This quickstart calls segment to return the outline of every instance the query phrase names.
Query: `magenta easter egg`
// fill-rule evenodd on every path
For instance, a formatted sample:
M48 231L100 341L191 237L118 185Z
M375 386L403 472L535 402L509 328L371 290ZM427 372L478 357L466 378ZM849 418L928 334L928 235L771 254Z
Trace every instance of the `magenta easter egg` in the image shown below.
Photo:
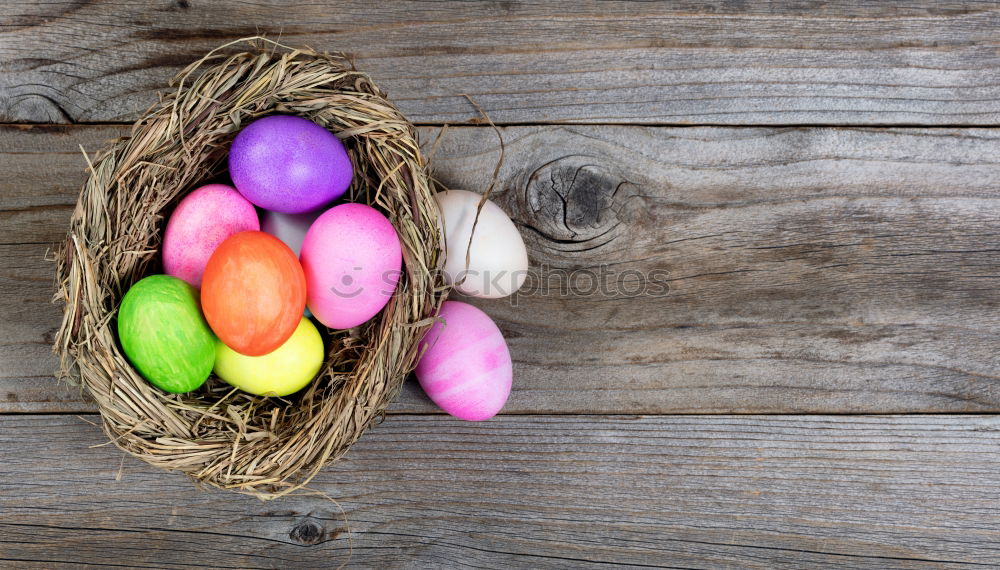
M228 159L229 173L237 189L251 202L267 210L285 213L301 213L319 208L340 197L350 185L353 174L352 164L343 143L324 127L300 117L284 115L273 115L256 120L241 130L232 143Z
M259 220L254 206L232 187L221 184L210 184L194 190L180 202L169 219L165 232L162 249L165 273L182 279L195 287L200 287L205 266L215 249L230 236L245 231L255 231L260 229Z
M487 420L500 411L508 399L512 383L512 362L507 345L498 327L483 311L469 304L455 301L446 301L441 307L439 315L443 322L436 322L421 341L420 348L423 353L414 373L427 395L443 410L456 418L471 421Z
M309 229L303 241L300 258L307 282L308 308L317 319L329 328L346 329L360 325L375 316L391 299L401 273L402 251L397 233L387 218L372 207L356 203L346 203L330 209L319 216Z

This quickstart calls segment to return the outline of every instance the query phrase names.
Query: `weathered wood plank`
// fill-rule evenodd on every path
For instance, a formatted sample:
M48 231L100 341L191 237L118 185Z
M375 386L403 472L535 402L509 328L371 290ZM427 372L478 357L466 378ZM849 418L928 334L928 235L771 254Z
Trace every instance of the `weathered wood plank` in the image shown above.
M437 416L393 416L362 439L342 463L323 472L310 486L340 503L314 495L263 502L229 493L196 491L183 476L155 470L105 445L100 429L72 416L0 416L0 530L0 564L27 561L46 568L61 563L124 563L138 567L211 566L251 568L336 566L350 557L351 567L482 567L583 568L614 564L741 568L812 567L936 568L995 564L1000 557L1000 484L1000 418L975 416L867 417L505 417L483 424L467 424Z
M390 93L412 119L421 123L468 122L478 116L464 95L469 94L499 123L569 122L671 124L833 124L1000 125L1000 54L996 49L1000 12L997 2L915 1L905 5L848 0L820 3L750 3L722 1L670 3L570 2L409 3L353 1L336 3L162 0L151 3L58 0L44 3L16 0L5 3L0 19L0 120L12 122L129 121L156 99L156 93L176 71L225 41L262 32L294 44L349 51Z
M1000 249L1000 132L983 129L792 129L660 128L577 126L504 128L507 156L495 198L521 226L535 270L547 265L546 290L536 275L514 301L476 302L495 317L508 337L515 362L515 383L509 413L860 412L997 411L1000 407L1000 357L995 350L1000 324L1000 281L995 260ZM47 304L52 267L44 261L45 244L0 246L0 288L4 313L15 316L0 323L0 409L12 411L89 411L72 389L44 390L54 364L46 345L58 322L58 309ZM1 147L14 155L49 145L56 157L32 156L20 169L39 163L26 184L0 179L0 234L46 242L61 237L83 169L63 154L114 136L116 128L74 126L64 138L17 127L0 130ZM452 187L485 188L499 150L494 132L486 127L448 129L434 158L438 178ZM434 408L411 386L393 411L424 412ZM30 231L8 214L8 207L38 210L40 219ZM587 294L587 272L599 276L603 266L610 289ZM576 272L576 289L563 294L556 286L561 276ZM629 295L640 276L648 280L646 294ZM420 132L430 142L438 131L428 128ZM657 284L670 287L663 295L652 289Z
M107 144L108 140L126 133L123 128L93 127L73 127L54 125L38 125L29 127L4 127L0 136L0 163L5 174L0 179L0 229L0 244L9 245L31 243L43 246L37 250L44 254L45 247L64 236L85 175L86 162L81 147L93 154Z

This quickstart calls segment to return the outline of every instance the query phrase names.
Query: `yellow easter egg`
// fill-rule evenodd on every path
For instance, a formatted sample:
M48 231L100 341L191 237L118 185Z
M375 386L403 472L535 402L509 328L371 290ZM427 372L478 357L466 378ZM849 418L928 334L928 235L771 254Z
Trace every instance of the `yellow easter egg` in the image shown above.
M318 373L324 361L324 350L322 338L315 326L309 319L303 317L290 338L272 352L259 356L248 356L237 352L221 342L217 343L216 358L214 370L217 375L228 383L242 390L256 395L283 396L296 392L306 386Z

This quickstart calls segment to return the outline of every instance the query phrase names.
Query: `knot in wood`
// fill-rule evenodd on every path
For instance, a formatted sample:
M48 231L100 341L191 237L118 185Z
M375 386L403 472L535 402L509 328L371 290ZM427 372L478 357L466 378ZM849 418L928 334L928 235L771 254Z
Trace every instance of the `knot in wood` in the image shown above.
M530 226L543 237L557 243L584 243L596 240L595 247L606 244L616 237L615 229L619 226L624 204L628 194L635 193L635 187L622 176L614 166L603 163L599 158L582 155L567 155L537 167L527 178L523 194L525 203L521 206L526 210L524 218L532 221Z
M320 543L324 540L326 533L324 528L312 521L303 521L293 527L289 534L290 539L300 544L313 545Z

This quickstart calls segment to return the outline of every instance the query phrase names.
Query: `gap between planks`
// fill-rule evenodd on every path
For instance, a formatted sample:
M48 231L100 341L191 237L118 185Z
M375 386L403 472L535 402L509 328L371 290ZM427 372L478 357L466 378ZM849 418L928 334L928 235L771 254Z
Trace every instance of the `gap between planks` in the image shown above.
M888 123L835 123L831 124L815 123L775 123L763 124L687 123L642 123L608 122L595 123L566 121L536 122L495 122L496 127L599 127L670 128L674 129L693 128L748 129L862 129L878 130L909 129L934 130L963 129L977 129L993 130L1000 129L1000 125L971 123L939 124L904 123L900 124ZM56 129L78 127L131 127L135 122L90 121L78 121L71 123L0 122L0 127ZM468 127L491 128L486 120L459 122L412 122L415 128L463 128Z

